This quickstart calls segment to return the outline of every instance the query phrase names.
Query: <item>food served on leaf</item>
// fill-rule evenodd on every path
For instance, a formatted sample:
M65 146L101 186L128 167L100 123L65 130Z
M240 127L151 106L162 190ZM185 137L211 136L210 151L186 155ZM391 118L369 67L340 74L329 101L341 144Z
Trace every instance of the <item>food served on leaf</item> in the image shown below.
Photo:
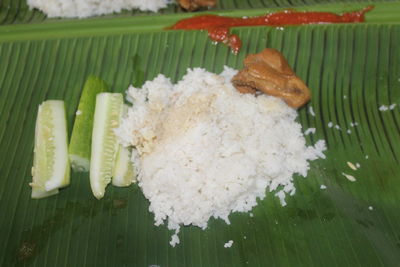
M121 12L123 10L138 9L142 11L149 11L156 12L160 9L166 7L172 1L166 0L127 0L123 1L107 0L36 0L26 0L30 8L36 8L45 13L49 17L83 18L87 17Z
M252 26L287 26L294 25L315 24L338 23L346 23L365 22L365 13L373 9L373 6L368 6L362 10L351 12L347 12L340 15L329 12L317 12L313 11L309 12L303 12L291 10L286 10L274 13L270 13L263 16L251 17L232 17L213 15L204 15L196 16L178 21L177 23L167 29L180 30L206 30L210 39L216 42L220 42L230 47L233 53L236 54L240 51L241 43L239 36L230 33L231 27Z
M123 112L128 108L124 107L122 94L103 92L107 90L105 82L95 76L89 76L84 87L77 111L69 147L68 148L67 135L68 131L66 123L64 102L57 100L49 100L42 103L39 107L36 123L34 155L34 163L32 169L32 198L42 198L51 196L58 193L58 189L67 186L70 181L70 160L74 171L90 171L90 183L93 194L97 199L104 196L106 186L112 181L112 185L120 187L128 186L135 181L134 168L130 160L132 152L130 148L122 147L117 141L114 131L119 125Z
M278 97L282 99L290 106L296 108L301 107L309 101L311 97L310 91L306 84L298 77L295 74L282 54L278 50L268 48L257 54L251 54L246 57L244 61L244 69L240 71L233 77L232 82L239 91L243 93L256 93L258 90L267 94Z
M324 157L325 142L321 139L312 146L307 146L300 124L296 122L297 112L287 104L297 105L308 98L303 96L308 89L295 75L279 51L266 49L259 54L250 55L245 61L245 69L239 72L227 67L218 75L200 68L188 69L182 80L175 84L162 74L144 84L142 88L129 87L126 98L133 105L129 107L124 106L122 94L103 92L97 93L96 102L84 102L94 110L91 146L90 171L90 185L94 196L99 199L105 195L106 188L110 182L117 186L129 186L135 179L150 204L149 211L153 212L156 226L167 222L169 229L175 231L169 243L173 246L179 243L178 234L182 226L192 225L205 229L211 218L222 219L229 225L229 215L234 212L247 212L251 210L270 192L279 198L282 205L286 205L285 196L295 194L294 175L307 176L311 161ZM35 156L50 156L45 162L68 163L65 120L61 120L63 106L57 106L54 110L60 113L54 117L52 109L44 114L43 107L39 110L38 123L46 132L36 132L40 142L35 143ZM43 197L58 193L57 189L68 184L59 178L57 184L50 185L48 178L34 181L32 185L41 185L40 191L34 191L36 197ZM34 179L40 171L54 170L53 165L45 165L35 159ZM58 144L65 156L58 159L50 157L58 154L47 153L47 147L52 148ZM54 128L64 140L59 141L47 132ZM267 94L243 94L243 89L251 92L262 90ZM57 127L52 127L54 118L58 121ZM103 86L101 80L96 80L96 85ZM291 93L282 96L280 91ZM86 136L83 144L90 140Z
M30 8L36 8L42 11L49 17L64 17L75 18L73 17L82 18L107 14L118 13L125 10L137 9L141 11L146 11L157 12L161 9L166 8L168 4L176 2L172 0L125 0L121 1L109 0L26 0ZM215 7L217 0L177 0L177 3L183 8L189 11L192 11L201 8L206 8Z
M219 75L199 69L187 69L187 73L178 83L174 84L162 74L144 84L142 88L129 87L127 97L133 104L116 132L123 145L133 147L133 162L137 169L137 181L145 196L150 202L149 210L154 213L156 226L167 222L168 228L175 231L170 243L173 247L179 242L178 233L181 226L193 225L205 229L210 218L220 218L229 224L229 215L234 212L247 212L257 205L257 199L263 199L271 190L285 204L285 194L295 194L293 175L298 174L305 177L310 167L308 162L320 158L324 158L325 142L320 140L313 146L307 146L300 125L296 120L297 111L278 98L264 94L243 94L236 90L231 81L237 71L227 68Z
M196 10L200 8L210 8L216 6L217 2L217 0L177 0L177 1L181 7L187 10L191 11Z

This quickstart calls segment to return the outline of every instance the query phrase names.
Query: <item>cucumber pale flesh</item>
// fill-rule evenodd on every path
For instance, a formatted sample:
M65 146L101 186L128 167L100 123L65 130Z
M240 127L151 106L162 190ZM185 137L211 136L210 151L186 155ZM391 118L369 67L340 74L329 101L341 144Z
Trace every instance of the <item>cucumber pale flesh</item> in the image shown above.
M34 159L32 171L32 183L30 183L33 190L32 197L37 198L55 194L57 191L56 189L67 186L70 182L70 169L68 157L67 130L65 107L64 102L59 100L49 100L42 103L39 107L36 123L35 134L34 155Z
M119 187L124 187L128 186L134 182L135 182L135 173L133 163L131 160L132 152L131 148L124 147L120 144L119 147L114 168L112 182L113 185Z
M134 166L132 160L132 148L125 147L120 144L118 150L114 167L113 172L112 185L119 187L126 187L135 182L135 171ZM123 116L126 116L129 108L127 105L124 105L123 110Z
M106 186L110 183L113 174L113 170L119 145L114 130L115 128L119 127L123 109L123 98L122 94L116 93L99 93L96 98L96 102L93 127L91 151L90 170L90 183L92 191L95 197L99 199L104 196Z

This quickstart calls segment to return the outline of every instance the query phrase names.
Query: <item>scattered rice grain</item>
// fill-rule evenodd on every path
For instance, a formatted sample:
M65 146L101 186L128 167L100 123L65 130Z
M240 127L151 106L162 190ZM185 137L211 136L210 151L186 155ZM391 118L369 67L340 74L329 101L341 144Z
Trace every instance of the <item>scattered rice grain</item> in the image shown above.
M357 168L353 163L349 162L347 162L347 165L353 170L357 170Z
M349 181L354 182L356 181L356 178L354 176L344 173L341 174L344 175Z
M233 244L233 240L229 240L228 242L224 244L224 248L230 248Z
M316 130L316 128L308 128L304 133L304 135L315 134Z
M388 107L384 105L381 105L379 108L380 111L387 111L388 109Z
M314 117L315 117L315 113L312 106L309 106L309 113Z

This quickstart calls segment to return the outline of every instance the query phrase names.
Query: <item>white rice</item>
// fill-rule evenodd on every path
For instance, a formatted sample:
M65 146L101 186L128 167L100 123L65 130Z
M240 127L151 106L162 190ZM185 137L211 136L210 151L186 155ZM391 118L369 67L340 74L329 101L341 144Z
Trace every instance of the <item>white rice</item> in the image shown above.
M99 15L110 14L116 12L120 12L124 9L129 10L134 9L138 9L142 11L151 11L156 12L160 9L166 7L172 0L27 0L27 3L30 8L36 8L42 11L49 17L67 17L69 18L74 17L81 18Z
M315 146L307 147L300 124L296 122L297 112L278 98L262 95L240 94L232 85L230 81L236 71L226 68L220 76L201 69L189 69L181 81L174 85L166 77L161 74L152 81L147 81L141 89L132 87L128 89L128 99L134 102L116 133L123 145L137 147L133 159L138 174L137 181L145 196L150 202L149 210L154 213L156 226L168 221L168 228L175 231L170 243L173 247L179 242L178 233L181 225L193 225L205 229L210 218L222 218L228 225L230 212L247 212L257 205L256 198L263 199L267 191L279 189L276 193L282 204L286 204L284 195L296 193L292 177L295 173L305 177L309 169L309 161L325 157L323 152L326 148L324 141L318 141Z

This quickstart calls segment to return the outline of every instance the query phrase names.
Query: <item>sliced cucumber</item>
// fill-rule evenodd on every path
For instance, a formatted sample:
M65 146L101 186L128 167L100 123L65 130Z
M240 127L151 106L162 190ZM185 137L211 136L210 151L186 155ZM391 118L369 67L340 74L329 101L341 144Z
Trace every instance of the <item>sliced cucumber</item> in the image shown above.
M108 90L107 84L99 78L94 76L89 76L84 86L76 114L69 147L69 156L72 167L74 171L89 171L90 166L91 144L94 112L95 110L96 96L97 94Z
M133 163L131 159L132 155L132 149L119 145L113 172L112 183L115 186L120 187L124 187L128 186L134 182L135 182L135 173ZM129 108L127 105L124 105L123 112L123 116L126 116Z
M90 170L90 182L92 191L95 197L99 199L104 196L106 186L110 183L113 173L113 169L119 145L113 129L119 127L119 126L123 110L123 98L122 94L116 93L99 93L96 98L96 102L93 127L91 151Z
M50 191L46 191L40 188L32 187L32 193L31 195L32 199L39 199L51 196L57 194L58 194L59 190L57 189L52 190Z
M42 197L54 194L56 189L67 186L70 181L70 169L68 157L67 132L65 106L63 101L57 100L49 100L42 103L39 107L36 123L35 133L34 156L34 161L32 171L32 183L30 183L32 190L32 198Z

